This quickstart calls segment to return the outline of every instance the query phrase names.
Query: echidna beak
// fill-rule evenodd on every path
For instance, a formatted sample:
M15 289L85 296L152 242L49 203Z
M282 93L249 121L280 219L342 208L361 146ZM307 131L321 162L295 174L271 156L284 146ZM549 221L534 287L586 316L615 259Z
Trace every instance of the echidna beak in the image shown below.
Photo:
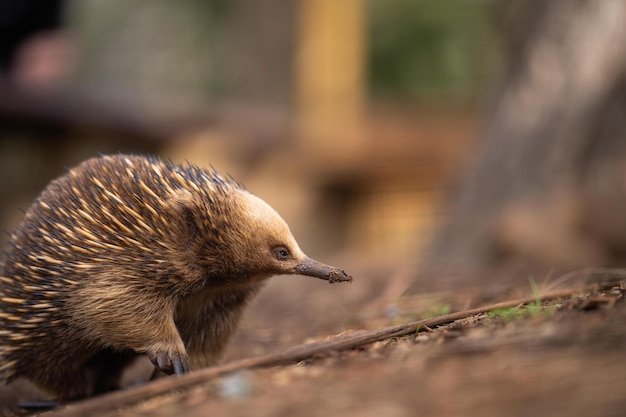
M343 269L327 265L311 258L307 258L293 269L294 273L318 278L329 281L329 283L342 282L352 282L352 277L346 273Z

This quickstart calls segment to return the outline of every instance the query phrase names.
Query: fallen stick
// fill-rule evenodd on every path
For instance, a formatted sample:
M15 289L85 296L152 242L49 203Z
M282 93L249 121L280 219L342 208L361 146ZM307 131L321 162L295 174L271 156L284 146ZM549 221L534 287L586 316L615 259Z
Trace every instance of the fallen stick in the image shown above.
M454 321L502 308L511 308L532 303L538 299L542 301L566 297L597 288L595 284L572 289L551 292L541 295L501 302L485 306L403 324L365 331L360 331L328 340L299 345L275 353L249 358L242 359L192 372L181 377L168 377L151 382L141 386L113 392L77 402L45 414L50 417L59 416L91 416L95 414L114 410L124 406L129 406L161 394L174 390L186 389L214 378L236 371L296 363L314 356L360 347L378 341L408 335L432 327L450 323Z

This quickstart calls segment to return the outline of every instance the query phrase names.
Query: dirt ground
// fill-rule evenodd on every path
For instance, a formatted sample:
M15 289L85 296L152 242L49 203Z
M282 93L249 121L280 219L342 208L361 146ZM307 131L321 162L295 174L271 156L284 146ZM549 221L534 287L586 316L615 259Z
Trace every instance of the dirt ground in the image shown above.
M526 307L491 311L405 336L387 339L341 352L326 352L293 364L257 369L246 369L196 383L184 389L174 389L131 403L107 403L106 409L90 411L88 415L151 416L187 415L324 416L338 414L369 416L452 416L469 415L492 416L624 416L626 408L626 286L623 280L589 290L575 291L569 296ZM412 297L393 298L392 281L382 282L374 277L385 277L385 271L362 273L372 279L345 285L329 285L319 281L283 278L272 281L249 309L224 361L266 354L345 331L372 329L532 294L529 284L500 286L497 292L492 285L458 287L454 292L441 290L445 282ZM4 405L42 397L24 385L6 387L0 394ZM82 415L81 409L89 400L58 410L55 414ZM581 283L565 282L560 288L575 288ZM4 415L14 415L15 409L5 408Z

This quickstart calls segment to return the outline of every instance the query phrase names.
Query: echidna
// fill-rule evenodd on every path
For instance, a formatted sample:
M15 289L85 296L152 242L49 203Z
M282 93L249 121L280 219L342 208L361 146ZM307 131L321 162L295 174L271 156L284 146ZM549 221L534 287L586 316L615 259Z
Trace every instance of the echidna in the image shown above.
M302 274L334 282L353 280L341 269L329 266L309 258L302 252L283 219L266 203L233 180L194 165L177 165L152 157L117 155L90 159L49 184L32 205L11 237L0 273L0 379L10 381L19 376L26 377L62 401L74 400L115 388L115 381L124 366L138 355L146 354L158 370L179 375L215 363L238 323L244 306L270 276L281 274Z

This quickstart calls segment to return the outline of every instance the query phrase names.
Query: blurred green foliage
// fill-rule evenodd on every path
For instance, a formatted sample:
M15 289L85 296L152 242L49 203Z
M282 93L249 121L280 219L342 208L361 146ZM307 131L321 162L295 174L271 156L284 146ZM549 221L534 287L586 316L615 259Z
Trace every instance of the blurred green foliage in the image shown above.
M465 103L476 95L488 78L497 73L497 42L489 20L494 2L483 0L368 0L369 85L374 95L405 99L420 102L440 101Z

